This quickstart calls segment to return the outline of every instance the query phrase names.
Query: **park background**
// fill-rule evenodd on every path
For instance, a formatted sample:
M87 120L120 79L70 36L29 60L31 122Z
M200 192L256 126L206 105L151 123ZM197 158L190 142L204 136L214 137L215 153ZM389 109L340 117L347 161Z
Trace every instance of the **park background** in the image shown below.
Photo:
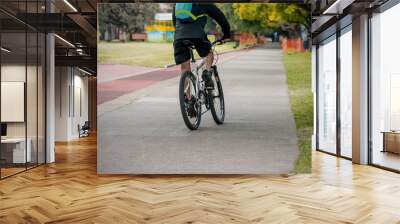
M233 42L217 47L217 52L222 53L238 51L263 45L279 46L283 52L283 62L285 67L292 111L295 119L300 153L294 171L298 173L306 173L311 171L311 137L313 129L313 102L311 88L311 61L309 49L311 45L310 30L311 22L309 5L273 3L215 3L226 16L233 32ZM103 84L112 79L112 71L122 70L117 76L124 77L125 73L152 71L174 65L173 50L172 46L174 29L172 22L172 11L173 3L143 3L139 4L125 3L99 4L98 17L99 22L98 33L98 56L99 72L98 76L99 104L108 100L102 98L102 92ZM209 18L205 29L209 35L209 39L213 40L221 36L220 28ZM114 65L110 70L102 67L110 65Z

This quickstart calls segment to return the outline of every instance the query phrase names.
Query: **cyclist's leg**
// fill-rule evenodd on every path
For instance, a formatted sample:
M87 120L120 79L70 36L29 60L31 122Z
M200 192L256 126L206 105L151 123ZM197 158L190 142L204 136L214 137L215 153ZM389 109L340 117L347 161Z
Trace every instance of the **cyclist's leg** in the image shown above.
M181 74L183 74L185 72L191 71L190 59L186 61L181 64ZM185 94L190 102L191 99L190 88L189 80L185 80L184 86L184 90Z
M183 43L184 40L178 39L179 40L175 40L173 44L174 48L174 57L176 64L177 65L181 64L181 72L190 71L190 51Z
M211 68L213 61L213 56L211 42L206 38L200 38L198 39L192 40L192 41L195 45L196 50L200 57L205 58L205 69L207 70L211 70Z
M181 75L182 73L187 71L191 71L190 62L190 50L183 44L183 40L179 39L175 40L173 44L174 48L174 55L175 61L177 65L181 64ZM191 96L189 87L190 87L188 82L187 80L184 84L185 95L186 95L188 100L191 100Z
M181 73L183 73L187 71L191 71L191 69L190 60L188 60L182 63L181 64Z
M207 88L213 88L213 83L211 78L212 74L212 70L211 68L213 61L213 55L210 41L206 38L202 39L199 39L195 41L194 41L196 49L200 57L206 58L205 59L205 68L203 71L202 77L205 82Z
M206 55L205 66L206 70L211 71L211 68L214 60L214 56L212 51L211 50L207 56Z

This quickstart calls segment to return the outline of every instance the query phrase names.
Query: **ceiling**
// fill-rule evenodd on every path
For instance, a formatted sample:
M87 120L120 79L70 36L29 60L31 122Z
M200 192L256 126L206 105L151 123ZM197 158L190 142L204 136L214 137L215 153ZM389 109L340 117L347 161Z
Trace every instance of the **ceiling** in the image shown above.
M96 29L97 25L97 14L96 10L97 0L47 0L47 6L45 0L1 0L0 9L0 21L2 33L5 38L9 38L7 47L14 49L8 56L11 60L13 54L16 59L18 54L22 54L27 55L24 51L25 43L19 39L26 36L17 33L25 33L26 30L39 33L48 32L57 34L55 42L56 66L61 65L78 66L94 74L96 73L97 43L97 33ZM28 52L33 51L29 49L34 46L28 45ZM2 45L6 46L4 41Z
M220 0L217 2L240 2L244 3L248 2L261 3L298 3L302 4L311 2L311 0ZM150 0L105 0L97 0L98 3L126 3L133 2L131 3L138 2L156 2L165 3L167 2L174 3L178 1L159 0L152 1ZM204 2L208 2L210 1L204 0ZM183 2L183 0L179 0L178 3L179 1Z

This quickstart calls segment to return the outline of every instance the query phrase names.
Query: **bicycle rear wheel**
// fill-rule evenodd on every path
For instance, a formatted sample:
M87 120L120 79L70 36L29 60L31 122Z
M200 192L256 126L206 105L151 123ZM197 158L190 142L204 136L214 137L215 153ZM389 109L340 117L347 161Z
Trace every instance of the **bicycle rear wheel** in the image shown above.
M213 72L212 79L214 83L214 90L210 91L208 95L209 95L209 103L211 111L213 118L216 123L216 124L220 125L224 123L225 113L224 95L223 93L222 84L218 74L216 66L213 66Z
M190 72L184 72L181 76L179 87L179 96L181 113L186 126L191 130L195 130L199 127L201 119L201 104L197 97L196 83L196 79L194 75Z

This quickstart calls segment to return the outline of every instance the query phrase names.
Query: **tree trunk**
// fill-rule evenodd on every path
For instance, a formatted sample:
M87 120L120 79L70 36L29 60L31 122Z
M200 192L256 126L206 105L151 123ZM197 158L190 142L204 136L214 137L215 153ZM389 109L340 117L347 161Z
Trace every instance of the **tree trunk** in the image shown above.
M112 29L111 25L107 24L106 28L105 37L104 37L106 41L110 42L111 41Z

